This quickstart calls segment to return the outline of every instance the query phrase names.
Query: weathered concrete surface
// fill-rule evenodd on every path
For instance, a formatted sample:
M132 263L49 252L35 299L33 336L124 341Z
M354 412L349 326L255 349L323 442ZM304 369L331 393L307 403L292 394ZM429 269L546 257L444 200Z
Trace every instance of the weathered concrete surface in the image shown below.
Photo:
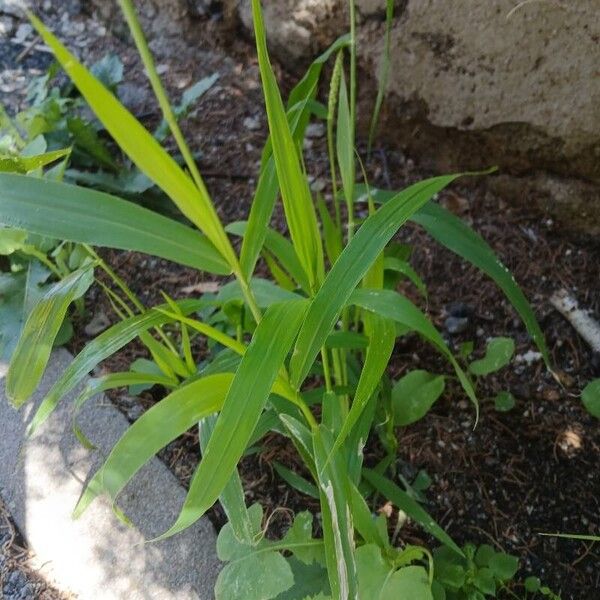
M137 527L129 528L118 521L105 499L95 501L81 519L73 522L71 515L84 482L128 426L127 419L103 397L92 402L82 412L79 420L82 430L99 448L93 453L81 447L71 430L71 398L65 398L57 411L30 442L23 446L24 432L31 410L15 411L4 398L3 383L0 392L0 492L17 524L35 553L42 572L60 589L74 593L82 600L126 600L211 599L219 564L215 551L216 535L211 523L205 518L182 534L161 542L143 545L143 541L164 532L175 519L186 493L164 464L155 458L136 477L121 496L119 506ZM66 367L72 357L64 350L58 350L53 355L49 369L40 389L40 396Z

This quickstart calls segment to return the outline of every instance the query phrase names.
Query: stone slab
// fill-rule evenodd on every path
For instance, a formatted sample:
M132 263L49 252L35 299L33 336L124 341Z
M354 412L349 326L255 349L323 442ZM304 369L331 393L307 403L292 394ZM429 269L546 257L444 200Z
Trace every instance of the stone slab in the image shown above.
M97 447L97 451L88 451L79 444L71 429L71 395L63 399L57 410L32 440L24 444L24 431L36 404L73 358L67 351L61 349L54 352L34 403L18 411L9 406L4 394L4 382L0 382L0 493L18 526L35 554L41 572L60 590L73 593L81 600L130 600L213 599L213 586L220 567L216 554L216 534L211 523L205 517L182 534L161 542L148 544L142 542L165 531L174 520L185 498L185 491L166 466L156 457L136 476L119 499L119 506L135 524L134 528L127 527L116 518L106 499L96 500L79 520L73 521L71 514L86 481L128 426L128 421L107 399L100 397L90 402L79 415L78 421L82 430ZM6 366L0 365L0 381L4 378Z

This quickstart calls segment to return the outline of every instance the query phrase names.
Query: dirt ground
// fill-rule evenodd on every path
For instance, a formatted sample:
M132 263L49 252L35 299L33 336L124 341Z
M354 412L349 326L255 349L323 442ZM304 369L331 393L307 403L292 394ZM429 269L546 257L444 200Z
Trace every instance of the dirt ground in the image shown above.
M556 223L537 211L525 196L508 204L486 190L484 180L469 184L459 183L440 195L440 201L471 224L490 244L512 272L535 308L563 386L558 385L539 360L518 362L483 383L478 393L482 402L480 422L474 430L474 411L459 389L451 385L426 419L399 431L398 471L410 481L423 468L433 481L426 493L428 510L458 542L489 543L521 557L522 575L536 574L564 599L591 599L600 588L599 556L593 544L543 537L541 533L566 532L600 535L600 428L581 406L579 391L590 379L600 376L600 360L549 303L549 297L556 289L567 288L596 318L600 317L600 244L567 236ZM219 82L201 100L196 115L186 120L185 128L194 148L201 151L199 165L223 219L230 221L246 218L253 193L261 146L266 134L257 70L251 47L238 38L227 50L209 44L216 36L207 35L207 44L192 63L170 64L165 77L175 98L191 82L219 70ZM414 246L413 263L429 287L427 312L442 331L453 304L460 303L469 316L466 330L457 335L444 334L455 350L462 341L473 340L481 353L487 337L505 335L515 338L519 357L534 348L516 314L493 283L426 237L417 227L407 226L398 237ZM290 512L314 506L314 501L290 489L273 470L274 459L296 469L300 462L287 442L275 435L266 437L259 453L244 460L241 469L248 502L260 501L268 514L278 509L273 527L285 528ZM176 297L186 297L182 289L202 279L193 271L134 253L107 252L103 254L147 305L161 301L160 289ZM401 140L396 147L377 147L366 167L372 185L395 189L431 174L403 153ZM416 337L410 336L398 342L391 367L396 377L415 367L448 373L446 364ZM161 455L186 485L199 458L197 438L193 430L169 446ZM136 57L126 45L108 34L95 37L82 53L95 58L108 48L117 50L126 65L126 80L147 91ZM323 137L310 138L305 149L308 169L316 181L328 174ZM132 419L139 415L139 402L145 407L161 398L162 390L154 390L137 401L120 394L113 398ZM144 351L135 345L103 364L105 370L121 370ZM491 398L500 390L510 390L517 399L517 406L508 414L495 411ZM148 94L137 94L137 113L152 124L157 112ZM89 296L87 321L99 310L114 318L97 289ZM400 541L432 543L414 526L401 529ZM376 438L368 443L367 463L372 464L383 455ZM72 349L79 349L86 341L82 323ZM218 506L212 516L217 525L223 522ZM404 291L418 300L411 286ZM216 21L205 26L219 29Z

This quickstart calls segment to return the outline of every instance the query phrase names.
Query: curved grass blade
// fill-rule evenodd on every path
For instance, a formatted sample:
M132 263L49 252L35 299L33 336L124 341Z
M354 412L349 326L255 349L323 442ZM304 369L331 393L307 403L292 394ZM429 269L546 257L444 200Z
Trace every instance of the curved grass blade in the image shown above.
M55 339L62 325L69 307L72 302L83 295L93 282L93 271L91 265L72 273L64 279L54 284L34 307L28 317L12 357L6 379L6 394L11 403L18 409L33 394L42 377L51 353Z
M356 289L351 296L348 304L354 304L388 319L393 320L404 325L417 332L438 349L447 359L451 363L462 386L478 412L478 403L472 383L458 363L444 341L441 335L424 313L409 300L405 297L391 290Z
M501 289L519 314L532 338L543 356L548 368L552 369L550 358L544 337L531 306L511 274L486 241L467 224L439 204L429 203L414 214L410 220L420 225L438 242L488 275ZM369 193L375 202L386 203L395 197L395 192L369 188ZM366 200L365 186L357 186L356 201Z
M460 219L438 204L431 203L427 205L414 215L412 220L420 225L437 241L459 256L470 262L493 279L502 290L523 321L528 331L543 357L548 369L552 370L551 361L545 339L531 306L512 275L481 236Z
M274 159L287 222L294 247L303 266L308 275L311 288L316 289L323 278L324 271L322 246L315 211L307 181L302 169L297 147L292 135L275 77L269 60L260 0L252 0L252 7L257 51L258 55Z
M321 426L313 432L314 456L317 469L327 569L333 597L345 600L358 600L356 567L354 557L354 529L351 516L350 504L349 483L344 463L339 453L334 454L333 458L329 460L333 446L332 436L322 424Z
M74 403L75 410L79 410L86 402L94 396L109 390L136 385L146 384L151 385L161 385L167 388L172 388L177 385L177 381L163 375L157 374L128 371L126 372L118 372L95 378L90 379L87 383L84 389L77 398Z
M412 519L417 522L430 534L437 539L443 544L457 553L461 556L464 556L460 548L451 538L433 519L418 503L405 492L392 482L374 470L368 469L363 469L363 476L370 484L388 500L392 502Z
M367 320L368 328L369 344L365 360L351 408L335 441L332 452L338 452L350 432L361 416L370 399L376 390L386 369L394 347L396 335L395 325L392 320L378 315L370 315Z
M203 515L216 501L229 480L245 450L268 399L269 394L296 336L308 303L301 300L282 303L270 307L259 324L238 368L202 460L193 477L187 497L179 517L171 528L157 539L168 537L188 527Z
M157 310L150 310L143 314L123 320L102 333L89 343L85 347L68 366L46 395L34 416L27 430L28 435L32 435L35 431L50 415L54 410L62 397L70 391L95 367L102 361L116 352L140 334L151 328L170 322L170 318ZM203 307L207 304L200 300L188 300L177 302L183 314L189 314ZM168 305L164 304L157 308L167 309Z
M373 113L369 129L368 144L367 154L370 155L378 124L381 110L385 96L389 77L391 58L390 59L392 25L394 16L394 0L386 0L386 18L384 40L384 47L380 69L378 90Z
M274 161L272 155L272 144L268 139L263 154L261 172L257 186L248 221L248 235L244 237L241 250L240 261L242 272L247 279L251 277L264 242L268 225L270 221L279 188ZM317 86L323 66L335 52L348 45L350 36L344 35L336 40L328 49L313 61L304 76L292 90L287 102L288 119L295 141L301 146L310 115L311 102L316 96ZM301 106L301 110L291 115L292 109L297 106Z
M166 193L188 219L204 232L230 266L235 269L237 265L237 259L213 205L205 189L198 188L156 140L118 100L111 92L102 85L34 15L28 14L32 24L44 41L52 50L56 58L96 115L110 134L138 168Z
M319 498L319 493L315 485L293 471L274 460L273 466L278 475L286 482L301 493L317 499Z
M74 517L78 518L98 495L106 492L114 502L119 493L141 467L170 442L198 423L203 418L221 409L224 400L234 378L232 374L225 373L207 376L173 392L146 412L134 423L128 429L113 448L104 464L96 473L87 486L74 511Z
M353 291L396 232L412 214L422 207L435 194L455 180L459 174L438 177L417 183L397 194L392 201L385 204L375 213L368 217L333 266L323 284L312 301L298 337L290 364L292 385L299 389L319 351L324 344L340 313Z
M250 545L254 543L254 536L255 534L250 515L246 506L244 492L239 474L236 468L220 496L219 500L227 516L228 521L236 538L242 542ZM204 453L214 429L216 421L216 415L210 415L202 419L198 424L201 452Z
M0 223L49 237L100 246L143 252L204 271L222 275L231 274L231 269L208 239L191 228L132 203L102 192L63 183L20 175L0 173Z

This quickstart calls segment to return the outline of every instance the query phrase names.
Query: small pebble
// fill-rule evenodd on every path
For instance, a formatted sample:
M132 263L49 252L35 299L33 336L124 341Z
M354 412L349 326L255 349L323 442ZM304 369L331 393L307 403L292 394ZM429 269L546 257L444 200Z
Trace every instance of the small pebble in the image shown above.
M450 316L445 320L444 325L449 334L458 334L464 332L468 327L469 323L469 319L465 318Z
M325 126L321 123L311 123L307 126L305 134L307 138L322 138L325 134Z
M247 129L253 131L259 130L261 127L260 119L257 117L246 117L243 122L243 126Z

